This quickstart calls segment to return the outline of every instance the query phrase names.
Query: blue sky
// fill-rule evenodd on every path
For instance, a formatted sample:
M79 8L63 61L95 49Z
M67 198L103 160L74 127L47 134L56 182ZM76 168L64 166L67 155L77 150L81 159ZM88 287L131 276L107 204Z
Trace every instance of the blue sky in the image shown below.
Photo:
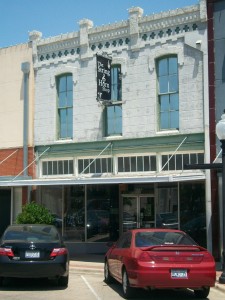
M151 14L187 6L199 3L199 0L36 0L0 0L0 48L1 48L28 42L28 34L30 31L37 30L42 32L44 38L58 35L62 33L77 31L79 30L78 22L82 19L87 18L93 21L94 26L106 25L107 24L128 19L128 11L126 10L134 6L138 6L144 9L144 15L149 15Z

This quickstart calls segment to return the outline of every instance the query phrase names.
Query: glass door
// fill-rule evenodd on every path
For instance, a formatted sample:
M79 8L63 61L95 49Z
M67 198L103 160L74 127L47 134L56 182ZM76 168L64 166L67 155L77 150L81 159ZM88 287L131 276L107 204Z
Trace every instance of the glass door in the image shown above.
M124 232L131 229L138 228L138 197L136 196L123 196L123 211L122 220L123 224L122 228L123 232Z
M124 232L130 229L139 228L150 228L155 227L155 200L154 196L146 195L123 195L123 204L122 227L122 231Z
M155 200L153 196L141 196L139 197L140 209L140 228L151 228L155 227Z

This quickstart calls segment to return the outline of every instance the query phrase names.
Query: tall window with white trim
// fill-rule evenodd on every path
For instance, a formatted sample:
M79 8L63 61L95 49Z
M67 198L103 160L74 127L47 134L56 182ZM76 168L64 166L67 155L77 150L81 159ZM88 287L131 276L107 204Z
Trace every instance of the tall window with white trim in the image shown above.
M112 65L111 70L111 100L110 105L105 106L105 135L108 136L118 135L122 135L122 102L121 104L122 98L122 82L121 65Z
M159 130L164 130L179 129L179 95L178 72L178 63L177 56L169 56L158 59L157 64L158 88L159 125Z
M57 100L58 120L58 138L61 139L72 139L73 135L73 85L72 74L65 74L61 75L56 78L57 86Z

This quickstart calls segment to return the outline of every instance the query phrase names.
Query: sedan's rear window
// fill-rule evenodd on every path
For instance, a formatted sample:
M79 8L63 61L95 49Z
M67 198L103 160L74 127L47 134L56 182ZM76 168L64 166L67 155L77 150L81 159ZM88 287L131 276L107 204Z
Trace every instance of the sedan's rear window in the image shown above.
M27 241L43 242L52 241L59 241L59 235L56 229L52 226L45 225L41 226L25 225L21 225L23 226L13 226L8 228L5 233L3 237L3 240Z
M150 232L140 232L136 233L135 237L135 241L136 247L145 247L157 245L196 245L196 243L188 236L182 233L178 232L168 232L162 231L152 232L148 231Z

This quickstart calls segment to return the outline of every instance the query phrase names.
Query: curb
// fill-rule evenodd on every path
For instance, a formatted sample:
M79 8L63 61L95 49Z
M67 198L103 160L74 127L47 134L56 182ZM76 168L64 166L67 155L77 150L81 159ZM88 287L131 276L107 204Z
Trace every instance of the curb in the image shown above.
M74 262L70 262L70 271L80 273L86 273L86 272L102 274L104 273L104 265L101 263L94 263L88 264L90 263L84 263L73 261Z
M219 290L225 293L225 285L221 285L220 283L216 283L214 287L213 288L213 289L218 290Z
M220 275L221 272L217 272L216 281L214 289L219 290L225 292L225 284L223 284L219 283L219 279Z

